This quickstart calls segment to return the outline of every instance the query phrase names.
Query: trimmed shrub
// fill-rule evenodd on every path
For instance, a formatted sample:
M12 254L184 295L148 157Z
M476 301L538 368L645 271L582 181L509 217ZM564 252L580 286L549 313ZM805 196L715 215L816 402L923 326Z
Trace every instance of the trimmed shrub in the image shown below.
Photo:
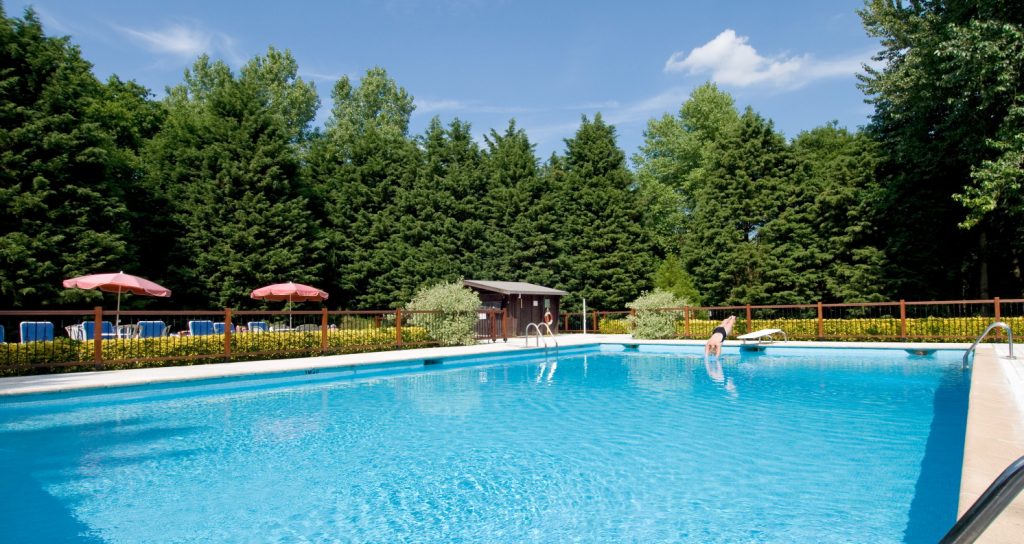
M410 312L437 312L435 313L411 313L409 319L412 324L424 328L428 338L442 345L473 345L476 341L475 327L481 302L477 294L471 290L462 286L461 281L451 283L443 283L422 289L417 293L407 307Z
M657 289L653 291L645 293L626 306L635 312L628 318L631 323L634 337L640 339L671 339L677 336L675 325L683 316L682 307L686 305L685 301L666 291ZM673 308L681 308L678 312L673 310Z

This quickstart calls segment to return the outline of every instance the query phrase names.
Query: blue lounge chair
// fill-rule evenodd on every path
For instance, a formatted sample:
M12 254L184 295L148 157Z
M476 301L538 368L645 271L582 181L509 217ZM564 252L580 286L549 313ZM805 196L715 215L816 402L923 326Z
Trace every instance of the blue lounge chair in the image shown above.
M5 342L5 329L3 325L0 325L0 344L6 343Z
M189 321L188 326L190 335L195 336L202 336L214 334L214 323L210 320L196 320L194 321Z
M106 321L101 321L101 335L102 339L114 339L117 335L113 323ZM91 321L84 321L82 324L82 329L84 333L85 340L90 340L94 339L95 322Z
M140 321L138 324L138 338L151 338L164 336L167 329L165 323L162 321Z
M20 322L21 342L44 341L52 341L54 337L54 326L52 322L46 321L39 321L35 322Z
M213 324L213 332L216 334L224 334L225 328L223 322L217 322ZM231 330L233 332L235 332L235 327L232 323Z
M269 324L264 321L251 321L247 323L248 329L251 332L269 332Z

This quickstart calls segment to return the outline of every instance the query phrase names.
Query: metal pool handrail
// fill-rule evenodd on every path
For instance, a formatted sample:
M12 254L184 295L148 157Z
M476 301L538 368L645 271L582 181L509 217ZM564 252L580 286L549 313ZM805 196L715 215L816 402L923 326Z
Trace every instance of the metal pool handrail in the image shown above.
M545 348L545 358L547 358L548 348L548 342L541 330L542 325L547 330L547 334L552 340L554 342L556 353L555 357L558 358L559 354L559 344L549 325L546 323L540 322L542 323L529 323L526 328L526 347L529 347L530 335L531 328L536 330L537 346L540 347L542 340Z
M1009 343L1009 358L1014 360L1013 349L1013 336L1011 327L1007 323L999 321L1001 322L994 322L987 327L984 332L980 335L969 349L964 354L962 367L965 371L969 366L968 362L970 354L974 352L978 344L995 328L1002 328L1007 331Z
M1024 488L1024 457L1020 457L1002 472L971 507L956 523L942 539L939 544L968 544L974 542L1014 499Z

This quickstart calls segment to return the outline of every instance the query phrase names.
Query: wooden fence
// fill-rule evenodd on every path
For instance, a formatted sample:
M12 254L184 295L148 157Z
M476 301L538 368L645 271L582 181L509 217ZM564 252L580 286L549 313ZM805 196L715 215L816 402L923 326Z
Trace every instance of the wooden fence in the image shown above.
M185 364L398 349L437 345L446 317L434 312L395 310L340 311L265 311L228 309L215 311L123 311L118 313L98 307L90 310L32 311L0 311L0 375L156 366L170 363ZM1019 330L1024 330L1024 299L991 299L979 300L859 303L851 304L751 305L659 309L674 316L675 339L706 339L721 320L730 315L739 317L733 335L768 328L780 328L794 340L929 341L966 342L974 340L992 321L1004 321ZM626 310L561 313L557 318L563 332L583 332L606 333L631 333L633 312ZM507 313L501 309L481 309L471 316L477 340L494 341L509 338ZM991 340L1002 340L1000 330Z
M1024 330L1024 299L993 299L976 300L857 303L820 303L796 305L741 305L733 306L666 308L654 311L673 313L676 318L676 339L706 339L723 318L734 314L739 319L733 332L737 335L762 329L777 328L784 330L790 339L808 340L859 341L929 341L952 342L973 341L993 321L1006 321L1013 329ZM629 319L635 312L621 311L596 311L587 316L587 331L603 333L629 333L633 329ZM564 332L582 332L583 315L577 313L561 316ZM993 341L1000 341L1002 337L996 335Z
M446 324L451 317L438 312L401 310L337 311L257 311L228 309L217 311L122 311L118 313L97 307L91 310L32 311L0 311L0 376L38 373L155 366L171 363L188 364L401 349L442 344L451 329ZM493 341L507 338L507 314L501 309L483 309L460 317L467 323L471 320L476 340Z

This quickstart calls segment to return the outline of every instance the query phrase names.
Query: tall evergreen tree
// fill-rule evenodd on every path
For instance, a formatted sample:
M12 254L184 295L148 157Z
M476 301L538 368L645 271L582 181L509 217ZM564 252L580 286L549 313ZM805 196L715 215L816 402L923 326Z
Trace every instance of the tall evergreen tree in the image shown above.
M879 69L868 68L861 84L875 108L868 131L881 144L886 160L881 167L886 181L886 215L888 274L896 283L900 296L911 298L1020 295L1024 213L1020 196L1024 149L1024 8L1015 0L908 2L870 0L860 13L869 34L881 39L883 48L875 58L885 64Z
M770 267L771 259L770 248L760 234L762 229L780 210L780 198L783 190L787 188L793 165L782 137L774 131L772 124L748 108L741 118L738 128L725 136L716 146L708 165L706 179L695 186L693 216L688 225L682 256L706 304L753 303L769 303L772 291L790 285L789 271Z
M733 132L739 124L739 116L731 95L721 91L712 83L707 83L696 88L681 107L677 116L668 115L649 121L639 152L633 156L645 218L645 227L655 238L661 255L665 256L678 253L682 244L686 243L683 236L695 206L694 196L698 187L715 181L707 179L707 168L717 144L727 135Z
M382 247L391 255L399 255L398 265L380 273L381 284L389 286L394 293L392 303L409 301L419 288L442 281L451 282L463 277L475 277L481 267L479 251L485 240L485 227L481 210L484 180L480 173L480 150L473 140L469 125L456 119L446 129L435 117L419 141L423 154L422 168L411 184L400 186L392 204L386 208L385 214L394 218L395 230Z
M389 285L382 275L400 266L408 256L403 245L392 241L399 218L390 214L389 210L400 190L413 184L420 167L420 153L407 135L409 117L414 108L412 97L392 80L383 69L373 68L367 72L355 88L346 76L338 81L332 93L334 104L324 134L313 142L308 158L310 177L314 184L326 255L325 287L334 294L331 299L346 308L377 308L397 306L405 302L401 286Z
M879 156L876 144L863 133L852 134L833 123L800 134L791 144L795 156L804 166L804 184L812 188L813 204L802 218L803 223L810 225L800 243L814 248L819 260L812 272L821 279L811 296L827 302L856 302L888 300L890 286L884 275L885 262L884 239L878 227L880 220L879 201L882 189L877 181L876 173Z
M47 37L35 13L28 9L22 19L8 18L0 6L0 107L0 307L31 308L101 298L97 292L61 289L61 280L75 275L133 267L127 260L128 215L123 199L124 184L130 180L130 165L123 165L115 126L119 123L104 106L105 92L102 84L93 76L90 64L82 59L79 49L66 38Z
M570 292L566 305L572 306L584 297L592 308L622 308L642 291L650 288L650 279L655 266L651 240L644 228L633 176L626 167L624 154L616 145L615 130L597 114L592 122L585 117L574 137L566 140L566 154L563 162L554 167L549 175L554 198L544 204L553 205L552 224L562 245L561 250L553 262L532 264L548 267L559 280L558 286Z
M177 299L192 305L232 306L249 304L248 291L263 284L290 280L317 284L321 268L313 258L320 246L316 236L317 224L308 208L307 192L299 172L299 143L318 105L314 88L297 77L297 65L289 53L271 49L266 56L247 62L237 79L226 65L202 56L186 74L185 83L171 89L167 99L168 119L147 150L150 184L167 197L179 236L166 241L174 248L168 252L167 267L175 272L173 283Z
M521 251L536 243L534 227L528 213L532 205L546 193L540 177L538 162L533 146L524 130L516 127L515 121L510 121L503 134L493 130L486 136L481 167L486 183L485 193L481 197L483 219L486 226L485 243L480 249L481 261L480 279L522 281L527 277L520 267Z

